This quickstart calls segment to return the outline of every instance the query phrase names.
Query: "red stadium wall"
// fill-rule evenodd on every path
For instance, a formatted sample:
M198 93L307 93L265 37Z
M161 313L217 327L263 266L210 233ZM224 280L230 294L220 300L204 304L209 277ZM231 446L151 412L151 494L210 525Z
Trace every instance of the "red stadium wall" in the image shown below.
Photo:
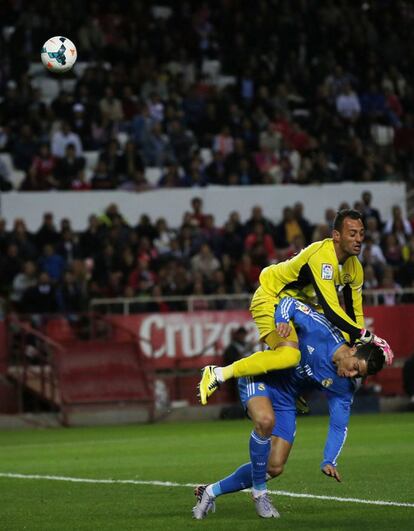
M246 327L248 331L247 341L256 343L258 338L254 324L248 311L204 311L190 313L142 314L126 316L113 316L112 320L137 334L142 353L153 359L156 368L160 369L175 368L191 368L205 365L224 349L230 341L231 331L242 325ZM405 358L414 353L414 336L411 332L414 328L414 305L406 305L391 307L365 307L366 325L377 334L387 340L393 348L396 358Z

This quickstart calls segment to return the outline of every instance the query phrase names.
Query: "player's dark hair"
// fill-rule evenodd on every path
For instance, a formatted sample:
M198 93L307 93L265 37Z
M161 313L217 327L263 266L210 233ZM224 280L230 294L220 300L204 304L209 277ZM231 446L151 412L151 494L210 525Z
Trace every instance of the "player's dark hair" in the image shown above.
M339 232L342 230L343 224L345 218L350 218L354 220L361 220L363 223L362 213L354 209L343 209L339 211L338 211L335 217L333 225L333 229Z
M355 356L360 359L364 359L367 364L367 375L373 375L379 372L383 368L385 361L384 354L382 348L374 344L368 343L357 347L357 352L356 350Z

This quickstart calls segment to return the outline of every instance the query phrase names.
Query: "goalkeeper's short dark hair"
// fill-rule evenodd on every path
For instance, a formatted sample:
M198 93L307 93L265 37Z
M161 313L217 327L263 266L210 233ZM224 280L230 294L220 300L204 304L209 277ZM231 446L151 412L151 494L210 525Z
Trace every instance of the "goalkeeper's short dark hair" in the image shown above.
M355 354L357 358L366 360L367 366L367 375L373 375L379 372L383 367L385 362L385 358L383 350L380 346L370 343L366 343L368 344L359 345Z
M333 225L333 229L339 232L342 230L345 218L349 218L355 220L360 220L364 224L363 216L358 210L352 209L342 209L336 213Z

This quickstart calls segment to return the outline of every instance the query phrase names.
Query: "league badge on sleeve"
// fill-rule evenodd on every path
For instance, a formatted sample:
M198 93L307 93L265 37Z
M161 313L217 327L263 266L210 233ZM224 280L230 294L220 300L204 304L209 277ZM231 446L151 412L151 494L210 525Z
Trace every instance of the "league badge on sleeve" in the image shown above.
M332 280L333 278L333 267L331 264L323 263L322 265L322 269L321 276L323 280Z

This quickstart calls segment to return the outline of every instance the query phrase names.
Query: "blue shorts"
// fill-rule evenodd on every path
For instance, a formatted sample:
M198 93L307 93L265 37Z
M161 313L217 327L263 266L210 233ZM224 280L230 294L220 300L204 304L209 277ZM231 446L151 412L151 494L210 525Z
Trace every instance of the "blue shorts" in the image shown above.
M291 444L293 444L296 432L296 413L295 396L288 395L280 389L274 386L270 385L262 378L243 377L238 379L239 394L243 406L247 411L247 406L250 399L254 397L266 397L271 401L275 416L275 425L272 432L273 436L279 437L285 440Z

